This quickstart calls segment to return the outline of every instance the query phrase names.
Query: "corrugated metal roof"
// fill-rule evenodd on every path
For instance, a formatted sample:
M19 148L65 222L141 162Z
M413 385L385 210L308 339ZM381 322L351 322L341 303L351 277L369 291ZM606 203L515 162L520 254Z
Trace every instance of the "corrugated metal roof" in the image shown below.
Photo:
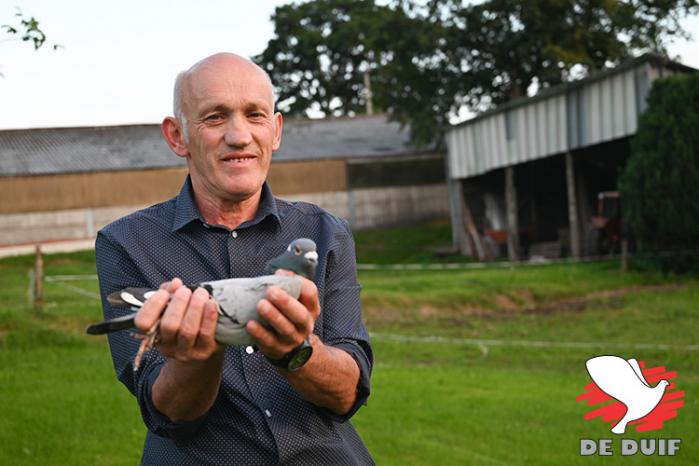
M13 130L0 131L0 176L32 175L184 166L185 161L170 151L163 139L159 125L126 126ZM387 121L384 115L312 120L291 118L284 121L282 144L274 156L274 161L298 161L320 159L355 158L368 158L419 153L409 143L409 130L400 128L399 123Z
M645 108L645 100L653 80L665 75L696 70L652 54L647 54L614 68L578 81L547 89L533 97L518 99L451 128L447 133L446 138L450 179L458 179L472 177L492 170L629 136L636 132L638 117Z

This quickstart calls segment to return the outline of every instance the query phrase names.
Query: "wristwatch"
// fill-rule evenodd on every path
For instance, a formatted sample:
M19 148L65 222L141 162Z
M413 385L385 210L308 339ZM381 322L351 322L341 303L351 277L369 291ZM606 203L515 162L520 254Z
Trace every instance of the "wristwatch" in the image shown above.
M307 337L300 345L290 351L281 358L279 359L274 359L267 357L268 361L275 366L290 371L295 371L301 368L310 358L313 352L313 349Z

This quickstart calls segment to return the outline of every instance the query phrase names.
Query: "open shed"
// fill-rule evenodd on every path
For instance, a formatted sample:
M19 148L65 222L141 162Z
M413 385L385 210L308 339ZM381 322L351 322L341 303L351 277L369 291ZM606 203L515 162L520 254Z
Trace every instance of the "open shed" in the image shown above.
M675 73L693 72L697 70L654 54L646 54L613 68L577 81L542 90L536 96L518 99L452 127L446 135L448 183L454 244L464 254L484 258L508 254L510 261L529 256L580 256L586 252L585 239L593 229L591 222L598 194L616 190L618 176L630 154L630 142L637 129L639 116L645 109L647 95L653 80Z

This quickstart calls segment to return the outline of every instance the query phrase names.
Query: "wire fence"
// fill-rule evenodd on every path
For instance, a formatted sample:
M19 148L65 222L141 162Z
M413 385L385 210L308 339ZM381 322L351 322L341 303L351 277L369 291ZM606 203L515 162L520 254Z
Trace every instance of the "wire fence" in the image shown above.
M562 264L598 262L614 260L619 260L621 256L608 255L604 256L594 256L578 258L566 258L552 259L538 258L533 260L511 261L481 262L451 263L413 263L381 264L361 263L357 264L357 270L374 271L449 270L468 270L501 269ZM98 280L97 274L75 274L73 275L48 275L43 277L43 282L53 284L72 291L83 296L99 300L99 294L71 284L71 282L88 281ZM31 286L35 287L33 276Z
M473 270L509 268L575 263L579 263L598 262L616 260L620 260L621 256L617 255L606 255L604 256L592 256L577 258L560 258L552 259L544 258L516 261L471 262L449 263L412 263L390 264L357 264L357 270Z
M94 281L98 279L97 274L86 274L84 275L59 275L45 276L44 279L46 283L50 283L86 297L98 300L101 300L100 294L72 284L69 282L84 281Z
M361 263L357 264L357 269L361 271L382 271L459 270L507 269L525 267L535 267L548 265L585 263L622 260L622 255L605 255L603 256L589 256L577 258L572 257L566 258L539 258L527 260L512 261L474 262L429 263L411 263L383 264ZM89 298L100 300L100 294L70 283L82 281L94 281L98 279L97 274L55 275L43 276L43 261L39 258L41 253L39 249L35 269L30 275L30 287L29 294L33 303L34 307L40 307L43 302L43 283L50 283ZM675 251L654 253L658 257L668 257L678 253ZM682 251L687 254L699 254L699 250Z

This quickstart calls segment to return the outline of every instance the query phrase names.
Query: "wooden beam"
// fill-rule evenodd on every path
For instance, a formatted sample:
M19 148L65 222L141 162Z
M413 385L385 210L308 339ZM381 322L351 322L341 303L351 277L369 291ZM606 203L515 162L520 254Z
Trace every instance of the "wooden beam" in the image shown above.
M574 162L571 152L566 152L565 157L566 181L567 185L568 211L571 248L571 253L573 257L577 258L581 257L580 225L578 213L577 203Z
M453 247L458 250L461 255L473 257L474 253L469 242L464 220L463 212L464 198L462 180L447 178L447 185L449 197L451 219Z
M488 259L488 256L481 241L480 236L475 225L468 203L464 199L463 206L463 211L464 225L473 244L473 248L476 252L475 257L479 260L483 261Z
M581 246L581 255L588 255L586 240L585 240L588 236L591 225L591 218L593 214L592 206L590 205L586 179L580 165L578 165L578 169L576 171L576 180L577 200L580 229L579 227Z
M508 257L510 261L515 261L519 260L519 249L520 247L518 229L518 212L517 193L514 178L514 166L509 166L505 168L505 195L507 218L507 241Z

